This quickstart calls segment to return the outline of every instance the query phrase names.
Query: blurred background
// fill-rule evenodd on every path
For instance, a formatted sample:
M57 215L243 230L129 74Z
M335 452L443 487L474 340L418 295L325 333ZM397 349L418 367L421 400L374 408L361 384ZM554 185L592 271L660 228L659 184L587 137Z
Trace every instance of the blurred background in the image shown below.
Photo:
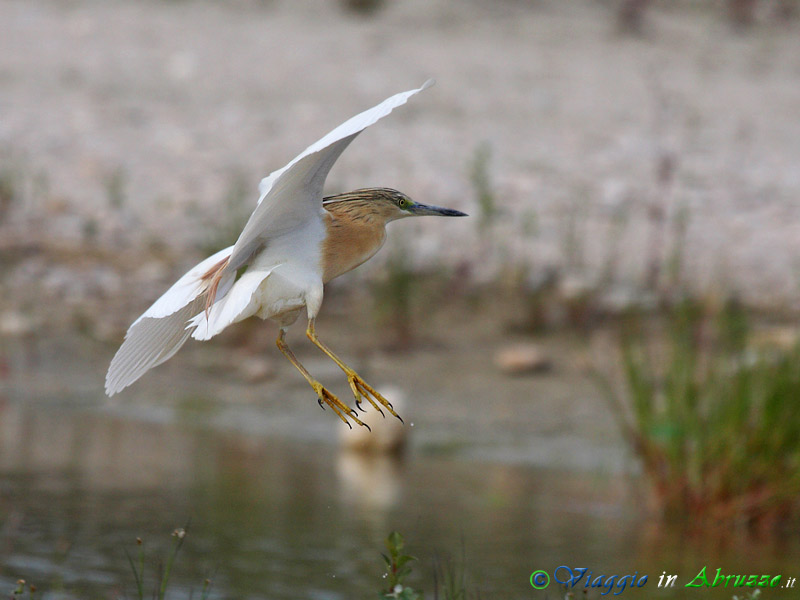
M800 4L795 0L308 0L0 0L0 593L64 599L142 597L134 575L144 566L144 596L161 585L170 555L182 540L167 598L370 598L391 589L380 554L389 531L399 530L416 561L401 583L428 598L554 598L569 590L531 588L530 573L567 564L607 575L648 574L647 597L676 598L698 571L798 576L800 495ZM417 200L467 211L469 220L422 219L391 225L386 247L369 263L329 285L317 329L322 337L400 408L406 427L373 419L373 436L346 431L275 348L276 326L256 320L232 327L210 343L194 343L111 401L102 394L105 371L129 324L188 267L234 241L257 199L257 182L346 118L430 77L438 84L359 137L330 174L330 194L373 185L398 188ZM295 328L288 339L310 371L346 399L346 380ZM676 589L656 589L661 572L679 575ZM730 600L737 589L696 592ZM761 598L790 597L789 590L765 590Z

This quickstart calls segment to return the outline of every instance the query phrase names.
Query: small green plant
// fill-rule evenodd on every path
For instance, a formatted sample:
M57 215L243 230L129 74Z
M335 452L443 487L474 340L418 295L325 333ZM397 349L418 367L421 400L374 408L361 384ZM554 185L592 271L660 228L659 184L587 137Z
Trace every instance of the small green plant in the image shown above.
M586 248L585 243L588 218L588 206L584 199L590 195L586 190L581 190L564 202L564 208L561 216L562 220L560 227L560 242L562 255L564 259L564 270L568 273L583 271L586 265Z
M800 368L800 344L789 350L755 351L749 346L749 321L740 304L730 301L720 311L710 311L697 301L685 301L664 316L665 340L662 344L645 343L658 337L644 334L645 325L640 318L631 318L622 336L621 347L624 394L620 394L604 379L607 395L626 435L642 462L665 514L699 523L776 527L800 512Z
M477 221L479 232L484 234L493 225L498 212L490 174L491 149L488 143L484 142L476 148L472 161L470 171L470 179L474 189L479 209L479 216Z
M667 258L665 268L666 282L665 291L670 292L681 289L685 263L685 249L687 246L686 239L691 216L689 206L684 204L679 206L672 221L672 246Z
M15 600L24 598L26 595L26 582L23 578L16 581L17 586L11 593L10 599ZM27 597L30 600L34 600L34 595L37 590L36 586L33 584L29 584L27 591L28 592Z
M209 227L208 233L200 243L198 248L206 255L212 254L234 243L244 227L255 205L249 179L242 171L234 170L229 177L228 186L221 204L222 210L214 214L214 222Z
M416 277L409 259L409 248L401 239L393 248L386 263L385 276L374 284L374 291L378 320L388 326L391 332L391 346L401 350L406 349L410 346L413 338L413 325L412 304L417 290L415 285Z
M127 196L126 188L127 186L127 179L124 167L117 167L105 177L104 182L106 196L109 206L116 210L122 209L125 203Z
M97 220L93 217L89 217L84 220L82 226L82 234L85 243L90 244L94 243L97 239L99 232L100 226Z
M20 174L16 171L8 168L4 168L0 170L0 217L4 216L20 198Z
M403 600L422 600L423 594L404 584L411 571L410 563L416 560L415 557L403 553L404 539L398 532L394 531L389 534L385 542L388 554L382 554L387 569L384 576L387 581L387 586L379 595L380 600L398 599Z
M625 204L616 208L611 216L607 238L606 246L608 249L604 262L600 270L600 275L598 279L598 287L607 288L616 281L619 269L619 265L623 256L622 240L626 229L630 221L630 208L628 204Z
M171 551L168 556L166 563L159 563L157 570L157 576L153 586L153 592L147 596L161 600L165 600L169 586L170 576L177 557L183 545L187 532L188 526L177 529L171 533L174 539ZM126 551L126 555L134 575L136 586L136 599L145 600L145 559L144 542L140 537L136 541L138 549L136 560ZM206 600L209 596L212 582L207 578L202 585L201 600Z

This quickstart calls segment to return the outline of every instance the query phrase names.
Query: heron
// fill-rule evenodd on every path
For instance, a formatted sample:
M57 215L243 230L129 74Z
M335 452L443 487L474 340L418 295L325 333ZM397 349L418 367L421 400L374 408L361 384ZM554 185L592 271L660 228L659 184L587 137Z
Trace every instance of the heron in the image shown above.
M369 427L358 418L358 413L326 388L302 365L285 340L287 331L305 309L308 318L306 336L345 373L359 411L365 399L383 415L382 407L400 419L390 403L319 339L314 325L322 303L325 283L356 268L376 254L386 240L386 224L402 218L420 216L467 216L457 210L419 203L395 189L374 187L323 197L323 187L331 167L351 142L363 131L433 83L430 79L421 87L395 95L344 122L259 183L259 200L235 243L200 262L181 277L129 327L122 344L110 363L105 382L105 392L110 396L126 388L151 369L172 357L190 337L202 341L209 340L232 324L253 316L278 323L277 347L313 388L321 407L329 406L344 423Z

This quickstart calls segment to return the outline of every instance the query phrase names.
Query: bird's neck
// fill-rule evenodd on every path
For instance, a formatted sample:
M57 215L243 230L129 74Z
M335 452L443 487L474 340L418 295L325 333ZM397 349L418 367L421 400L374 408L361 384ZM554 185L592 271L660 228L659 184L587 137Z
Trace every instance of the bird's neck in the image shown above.
M373 210L371 205L356 206L356 201L326 203L325 223L327 234L323 243L322 254L323 282L327 282L357 267L373 256L381 248L386 238L385 224L387 219L378 211Z

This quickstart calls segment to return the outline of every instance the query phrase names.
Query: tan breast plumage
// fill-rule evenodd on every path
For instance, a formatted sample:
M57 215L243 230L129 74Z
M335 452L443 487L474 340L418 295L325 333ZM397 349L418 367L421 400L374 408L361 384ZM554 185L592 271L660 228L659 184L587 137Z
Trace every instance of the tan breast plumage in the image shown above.
M327 232L322 248L322 267L324 283L355 268L373 256L381 247L386 239L385 220L380 214L356 210L355 202L341 202L326 206L325 224Z

